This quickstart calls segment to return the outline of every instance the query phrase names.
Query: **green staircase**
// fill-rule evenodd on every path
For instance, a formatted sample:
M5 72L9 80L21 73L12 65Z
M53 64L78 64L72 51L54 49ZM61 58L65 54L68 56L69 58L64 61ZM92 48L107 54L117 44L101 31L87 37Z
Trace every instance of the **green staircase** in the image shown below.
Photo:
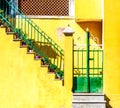
M41 59L43 65L47 65L49 69L49 71L53 71L56 75L57 78L63 79L64 72L62 71L64 70L63 68L64 56L63 51L48 35L40 28L31 20L26 17L19 9L14 6L12 2L7 2L9 1L6 0L2 1L2 5L0 5L0 25L6 28L6 32L10 34L10 33L14 33L14 40L17 41L21 41L21 46L23 47L27 47L29 53L34 53L35 57L35 59Z

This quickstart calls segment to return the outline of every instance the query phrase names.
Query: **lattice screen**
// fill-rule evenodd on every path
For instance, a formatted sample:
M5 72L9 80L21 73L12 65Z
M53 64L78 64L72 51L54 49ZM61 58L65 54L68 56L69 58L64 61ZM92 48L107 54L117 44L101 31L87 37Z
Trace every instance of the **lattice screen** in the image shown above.
M18 0L19 8L25 15L46 15L61 16L68 16L69 14L69 0Z

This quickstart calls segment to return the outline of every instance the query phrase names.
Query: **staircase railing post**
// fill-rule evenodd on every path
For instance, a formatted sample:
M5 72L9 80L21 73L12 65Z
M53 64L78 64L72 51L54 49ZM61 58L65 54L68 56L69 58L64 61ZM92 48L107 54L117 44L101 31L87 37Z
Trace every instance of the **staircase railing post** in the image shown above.
M90 48L90 34L88 28L86 30L86 66L87 78L87 82L88 92L90 92L90 81L89 70L90 66L89 61L90 63L89 59L90 55L89 56Z
M64 51L64 86L68 89L72 91L73 79L73 35L74 31L69 27L69 24L68 27L64 29L63 34L64 32L65 38L65 44L64 48L65 46Z

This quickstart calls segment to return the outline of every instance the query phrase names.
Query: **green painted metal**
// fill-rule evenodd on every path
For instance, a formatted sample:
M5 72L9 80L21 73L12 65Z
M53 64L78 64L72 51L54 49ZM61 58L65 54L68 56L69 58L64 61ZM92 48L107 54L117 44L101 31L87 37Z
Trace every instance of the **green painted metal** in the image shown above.
M73 77L73 86L74 84L73 92L88 92L88 87L86 86L88 82L87 77L84 77L80 76L78 77Z
M60 48L46 33L31 20L29 19L16 7L15 6L13 2L10 2L10 0L2 0L0 3L0 9L4 11L0 13L0 18L4 24L6 24L11 28L14 33L18 34L20 39L26 43L29 47L35 51L37 55L38 55L43 58L41 59L44 61L50 61L46 63L50 64L49 65L51 64L56 66L56 72L58 76L60 72L60 76L62 75L63 77L63 67L64 58L63 49Z
M87 86L86 84L87 88L87 91L90 92L90 83L89 70L90 66L89 61L89 56L90 58L89 53L89 49L90 51L89 46L90 43L89 38L89 32L87 30L86 35L86 73L87 77L86 75L87 79Z
M92 92L97 93L102 92L103 88L103 80L102 76L100 77L92 77L94 76L90 77L90 92Z
M94 60L94 58L89 58L89 60ZM94 62L93 61L93 63L94 63Z
M73 86L74 84L73 92L80 92L83 93L81 92L86 93L88 92L88 87L85 85L89 85L87 84L88 82L87 77L78 76L80 77L76 76L78 77L73 77ZM102 84L103 86L103 78L101 77L90 77L90 92L94 93L98 93L102 91L103 87Z
M73 76L73 92L91 92L95 93L102 92L103 86L103 62L104 64L103 58L104 60L103 55L103 50L101 46L100 48L97 44L96 47L92 47L92 45L90 43L90 33L88 32L86 32L86 44L80 44L78 48L78 45L74 46L73 55L74 53L74 64L73 73L74 71ZM93 46L95 46L94 44ZM84 45L84 49L83 47Z

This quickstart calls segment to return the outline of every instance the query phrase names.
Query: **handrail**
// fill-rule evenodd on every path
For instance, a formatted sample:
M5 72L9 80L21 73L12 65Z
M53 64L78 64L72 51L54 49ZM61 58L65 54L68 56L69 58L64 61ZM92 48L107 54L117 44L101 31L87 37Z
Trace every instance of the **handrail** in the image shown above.
M63 66L64 58L63 49L60 48L46 33L38 26L31 20L26 17L23 13L21 13L19 9L14 6L12 2L8 2L7 0L4 0L1 6L0 7L1 11L2 10L4 11L0 14L0 18L10 27L11 27L12 31L18 34L20 38L21 39L35 51L37 55L42 56L44 60L50 61L48 63L54 67L57 66L56 69L63 73ZM42 50L42 47L46 47L45 48L46 52ZM48 52L46 49L49 48Z

